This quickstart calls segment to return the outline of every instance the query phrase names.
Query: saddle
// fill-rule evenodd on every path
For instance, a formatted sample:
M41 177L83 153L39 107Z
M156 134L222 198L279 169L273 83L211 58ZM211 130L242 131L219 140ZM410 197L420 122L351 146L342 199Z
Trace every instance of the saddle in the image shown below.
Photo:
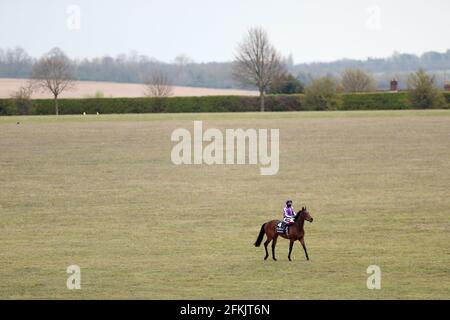
M277 224L276 229L277 233L282 234L287 233L287 230L288 224L282 220L280 220Z

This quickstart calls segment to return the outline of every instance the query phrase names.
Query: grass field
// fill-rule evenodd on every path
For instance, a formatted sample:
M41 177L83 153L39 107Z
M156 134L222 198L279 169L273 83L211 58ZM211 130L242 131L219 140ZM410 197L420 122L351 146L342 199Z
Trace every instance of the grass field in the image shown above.
M399 299L450 299L450 111L429 111L335 112L215 114L184 114L16 117L0 117L0 298L48 298L229 299ZM280 170L276 176L260 176L258 166L245 165L211 166L204 165L176 166L170 162L171 132L180 126L192 130L193 120L203 120L204 128L280 128ZM292 196L295 209L306 204L315 221L306 225L306 242L311 260L306 262L299 242L294 247L292 263L287 260L288 241L278 240L278 261L263 261L263 247L255 248L253 244L263 222L280 217L284 199ZM373 264L380 266L382 274L382 290L368 290L366 268ZM66 268L73 263L81 267L81 290L68 290Z

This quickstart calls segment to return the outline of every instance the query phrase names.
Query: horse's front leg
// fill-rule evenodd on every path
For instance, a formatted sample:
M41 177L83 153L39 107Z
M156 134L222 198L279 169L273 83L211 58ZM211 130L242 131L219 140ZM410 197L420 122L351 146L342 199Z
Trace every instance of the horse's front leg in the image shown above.
M309 258L306 247L305 243L304 238L302 238L298 241L300 241L304 250L305 254L307 260L309 260Z
M291 254L293 246L294 241L292 238L290 241L289 248L289 252L288 257L289 261L293 261L291 259Z

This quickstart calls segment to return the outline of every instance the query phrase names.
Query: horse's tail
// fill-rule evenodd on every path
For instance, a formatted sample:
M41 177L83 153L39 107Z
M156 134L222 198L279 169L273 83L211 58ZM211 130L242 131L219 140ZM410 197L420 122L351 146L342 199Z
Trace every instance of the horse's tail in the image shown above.
M265 231L264 230L266 223L264 223L261 227L260 232L255 243L254 242L255 247L259 247L263 239Z

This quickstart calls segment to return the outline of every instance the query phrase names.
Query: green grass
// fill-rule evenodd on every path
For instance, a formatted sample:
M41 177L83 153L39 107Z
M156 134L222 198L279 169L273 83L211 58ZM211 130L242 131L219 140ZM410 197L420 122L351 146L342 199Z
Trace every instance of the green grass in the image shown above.
M15 117L0 117L0 298L43 298L74 299L83 298L194 299L314 299L450 299L450 110L425 111L371 111L337 112L118 115ZM280 128L280 172L274 176L260 176L258 166L240 165L218 166L174 166L170 160L171 143L170 134L175 128L184 127L192 130L193 120L204 120L204 128ZM288 242L280 238L277 247L278 261L263 261L263 249L252 245L263 222L279 217L286 197L293 197L296 209L306 204L315 222L306 225L306 242L311 260L306 262L299 243L294 246L292 263L287 260ZM373 263L381 267L382 274L382 290L366 289L366 268ZM66 267L72 264L81 266L82 289L71 291L66 288Z
M62 115L58 117L52 116L8 116L0 117L0 124L33 123L89 122L94 121L110 122L113 121L150 121L173 120L217 120L224 119L237 120L252 119L256 120L261 119L292 119L338 118L383 117L437 116L450 117L450 111L443 109L422 110L375 110L353 111L315 111L293 112L275 112L255 113L251 112L241 113L228 112L224 113L167 113L145 114L119 114L99 115L89 114L85 116L79 115Z

